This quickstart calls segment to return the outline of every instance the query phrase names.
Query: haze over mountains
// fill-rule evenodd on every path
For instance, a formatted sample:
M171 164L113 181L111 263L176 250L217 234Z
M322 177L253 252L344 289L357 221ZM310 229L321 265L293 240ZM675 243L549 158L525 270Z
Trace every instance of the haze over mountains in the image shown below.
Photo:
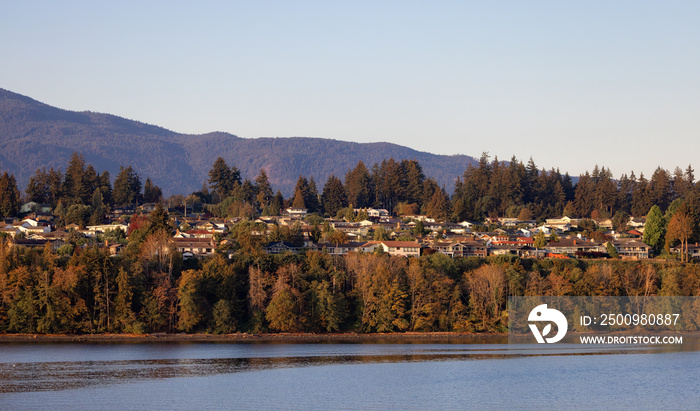
M14 173L22 191L36 170L43 167L65 170L71 154L76 151L84 155L87 162L94 165L97 171L108 170L114 179L122 166L132 165L144 182L147 176L167 194L186 194L200 189L208 177L208 173L217 157L223 157L228 165L240 168L242 178L254 179L262 168L266 170L274 190L280 189L285 196L290 196L299 176L314 177L320 191L329 175L334 174L341 178L361 160L370 168L385 159L415 159L421 164L427 177L432 177L449 192L453 191L455 181L475 159L465 155L436 155L389 143L357 143L319 138L241 138L224 132L215 132L199 135L188 135L108 114L69 111L53 107L24 96L0 88L0 170Z

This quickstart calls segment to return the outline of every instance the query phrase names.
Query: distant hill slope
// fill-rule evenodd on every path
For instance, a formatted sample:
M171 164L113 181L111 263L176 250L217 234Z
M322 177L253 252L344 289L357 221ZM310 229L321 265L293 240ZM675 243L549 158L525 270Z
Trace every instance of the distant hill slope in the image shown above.
M227 133L217 132L200 135L184 135L159 127L106 114L62 110L0 88L0 170L14 172L21 190L37 169L43 167L65 170L71 154L76 151L84 155L87 162L93 164L98 171L107 170L115 177L121 166L132 165L142 178L149 177L167 193L188 193L201 188L215 159L221 155L229 165L239 167L243 178L254 179L261 169L265 169L275 190L280 190L289 197L299 175L315 178L320 192L329 175L334 174L341 178L361 160L369 167L386 159L415 159L422 165L426 176L433 177L451 193L455 181L475 159L464 155L445 156L432 154L389 143L356 143L318 138L263 138L243 139Z

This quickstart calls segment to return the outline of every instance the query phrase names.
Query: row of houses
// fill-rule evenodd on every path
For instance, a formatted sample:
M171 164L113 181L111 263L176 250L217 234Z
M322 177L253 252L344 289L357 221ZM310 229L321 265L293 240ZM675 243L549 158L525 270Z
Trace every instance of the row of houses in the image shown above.
M264 251L271 254L276 254L289 252L296 253L308 250L315 250L324 251L333 255L343 255L355 252L375 252L378 248L390 255L412 257L416 257L422 254L440 253L453 258L460 257L485 257L493 255L515 255L525 258L564 257L602 257L608 254L607 243L599 244L589 240L584 240L577 238L566 238L553 242L540 249L534 247L531 241L491 241L487 242L476 238L463 238L446 241L435 241L428 243L422 243L418 241L381 241L334 243L320 243L309 246L303 247L284 242L273 242L264 247ZM650 247L640 241L632 239L625 240L614 240L610 242L622 259L647 259L650 255Z
M311 249L322 250L334 255L341 255L353 252L373 252L380 249L392 255L417 256L423 253L440 253L453 257L485 257L491 255L517 255L523 257L569 256L595 256L607 253L607 241L598 243L582 237L560 239L540 249L535 248L533 238L538 231L547 234L561 234L578 227L580 220L567 217L548 219L538 227L534 221L520 220L513 218L488 219L485 223L491 224L495 223L501 228L489 233L471 232L476 224L464 221L460 223L442 222L421 215L392 218L386 209L360 209L354 210L367 216L367 220L356 222L341 220L325 219L325 223L335 230L345 233L346 241L339 244L313 242L311 234L313 227L305 222L306 209L288 209L284 216L259 217L255 222L263 224L266 228L254 234L262 236L270 232L277 226L298 226L303 234L303 246L296 246L289 243L279 242L268 244L264 250L270 253L295 252ZM0 232L13 237L21 233L24 242L39 246L42 241L51 243L56 247L66 243L71 229L87 237L94 237L112 230L122 230L127 236L129 229L124 216L129 210L120 210L112 216L109 224L92 225L82 228L71 224L63 230L55 230L51 219L32 218L0 224ZM176 229L173 239L174 246L185 258L211 255L219 244L218 239L225 238L227 227L238 222L240 218L224 220L196 216L172 218ZM630 219L629 225L640 229L631 233L633 238L612 238L611 243L622 258L649 258L650 248L638 239L644 228L644 219ZM386 231L389 241L362 241L380 229ZM419 236L417 241L397 241L406 232ZM106 246L115 254L121 250L121 245L107 242ZM608 220L595 220L596 224L602 227L613 224ZM422 231L428 235L421 235L415 230L420 223ZM696 251L691 244L689 248L691 255Z

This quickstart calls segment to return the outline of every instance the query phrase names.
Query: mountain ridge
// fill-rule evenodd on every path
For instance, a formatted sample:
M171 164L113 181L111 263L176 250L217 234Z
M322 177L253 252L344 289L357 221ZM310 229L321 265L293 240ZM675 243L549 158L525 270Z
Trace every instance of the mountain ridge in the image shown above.
M22 190L37 169L44 167L65 170L72 152L78 151L99 172L106 170L115 178L120 166L132 166L144 181L147 176L167 194L184 194L199 190L208 177L208 173L217 157L223 157L229 166L237 166L243 178L253 179L265 168L274 190L280 190L285 196L289 196L299 176L314 177L320 192L328 176L333 174L341 178L361 160L369 168L385 159L415 159L421 164L427 177L432 177L449 191L453 190L454 182L475 159L465 155L438 155L387 142L358 143L333 139L306 137L272 137L242 138L227 132L217 131L201 134L183 134L162 127L103 113L64 110L4 89L0 89L0 169L14 173Z

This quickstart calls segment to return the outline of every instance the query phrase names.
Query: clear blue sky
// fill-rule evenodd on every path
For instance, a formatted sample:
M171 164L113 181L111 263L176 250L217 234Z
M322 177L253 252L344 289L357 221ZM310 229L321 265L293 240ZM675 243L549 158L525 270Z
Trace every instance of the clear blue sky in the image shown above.
M648 176L655 168L700 167L700 2L694 1L472 1L297 1L132 1L110 2L80 1L5 1L0 16L0 86L60 108L106 112L187 133L226 131L242 137L307 136L362 142L387 141L434 153L479 155L485 151L507 161L513 154L525 161L531 156L540 167L556 167L576 175L598 164L610 167L615 176L635 170Z

